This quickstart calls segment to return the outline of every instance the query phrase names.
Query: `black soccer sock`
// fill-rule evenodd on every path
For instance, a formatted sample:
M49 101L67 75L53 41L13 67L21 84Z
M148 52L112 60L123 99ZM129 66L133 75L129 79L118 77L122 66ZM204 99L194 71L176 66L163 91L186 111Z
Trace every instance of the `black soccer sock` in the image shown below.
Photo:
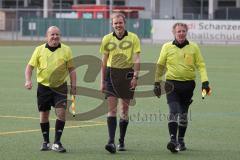
M180 124L179 129L178 133L179 131L178 135L178 139L179 141L183 141L187 127L185 126L181 126Z
M117 118L115 117L107 117L107 122L109 135L109 139L108 143L114 143L115 138L115 134L117 125Z
M169 132L171 141L176 141L176 136L178 128L178 123L176 122L169 122L168 125Z
M127 128L129 121L128 120L120 119L119 123L120 133L120 137L119 141L120 143L124 143L124 139L126 134Z
M40 123L42 133L44 141L45 142L49 143L49 130L50 126L49 122L45 122L47 123Z
M188 113L186 112L185 112L181 114L180 113L179 120L178 135L178 141L183 141L183 139L185 135L186 130L188 125L188 115L187 117Z
M56 121L55 128L55 139L54 143L59 143L62 135L63 130L65 125L65 121L62 121L57 119Z

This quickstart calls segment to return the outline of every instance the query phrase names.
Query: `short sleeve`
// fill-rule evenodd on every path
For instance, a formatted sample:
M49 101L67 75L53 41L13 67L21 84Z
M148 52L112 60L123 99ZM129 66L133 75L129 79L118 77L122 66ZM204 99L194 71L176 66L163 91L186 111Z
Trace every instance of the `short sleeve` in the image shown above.
M29 62L27 63L30 65L34 67L37 67L38 65L38 57L39 53L38 55L39 51L39 48L38 47L36 48L35 49Z
M141 48L140 41L137 35L136 35L134 39L134 45L133 52L136 53L140 53L141 52Z
M67 67L70 68L74 67L73 57L71 48L69 46L68 49L68 54L67 63Z
M107 48L111 48L111 44L108 44L108 40L107 36L104 36L101 43L100 50L99 50L101 54L104 54L109 52L109 49Z

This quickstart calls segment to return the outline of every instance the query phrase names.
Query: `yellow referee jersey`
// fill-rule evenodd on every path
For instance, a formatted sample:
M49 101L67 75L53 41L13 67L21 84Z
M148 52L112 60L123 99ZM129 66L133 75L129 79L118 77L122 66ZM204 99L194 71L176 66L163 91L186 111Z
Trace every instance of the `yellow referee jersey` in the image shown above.
M109 54L107 65L108 67L117 68L129 68L133 67L134 63L133 62L133 56L136 52L138 55L141 51L140 45L140 41L137 35L131 32L129 32L125 31L125 33L124 38L120 40L116 37L115 33L111 33L107 35L104 36L100 47L100 53L105 54Z
M56 50L52 53L47 47L46 49L46 44L41 45L37 47L36 47L30 60L28 64L36 68L37 68L37 82L42 84L43 85L51 87L57 87L64 83L69 72L68 69L72 67L73 67L72 58L72 52L70 48L62 43L61 42L61 47Z
M195 80L196 75L195 72L196 68L199 72L201 77L201 82L208 81L208 79L205 64L199 48L197 44L192 42L188 42L190 43L182 48L179 48L171 42L170 42L163 44L160 54L160 56L157 62L158 68L158 73L156 74L155 81L159 81L163 80L164 70L166 71L166 75L165 75L167 80L175 80L180 81Z

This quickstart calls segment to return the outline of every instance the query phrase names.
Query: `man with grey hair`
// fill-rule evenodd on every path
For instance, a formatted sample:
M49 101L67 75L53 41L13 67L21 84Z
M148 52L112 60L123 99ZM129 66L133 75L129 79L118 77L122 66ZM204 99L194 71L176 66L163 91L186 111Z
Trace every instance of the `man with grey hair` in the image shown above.
M192 102L192 98L195 87L195 81L196 75L195 71L198 70L200 74L201 78L202 86L202 91L209 95L211 91L209 85L207 73L204 60L200 50L197 44L193 42L188 41L186 37L188 29L187 24L183 23L175 23L172 30L175 39L171 42L168 42L163 45L160 54L156 67L155 79L154 92L157 97L160 97L162 92L161 89L161 82L163 79L164 71L166 71L165 75L166 81L165 90L168 92L171 85L172 90L166 95L169 108L169 118L168 127L170 136L170 140L167 145L167 149L174 153L179 151L183 151L187 149L185 145L184 139L188 124L188 111L189 107Z

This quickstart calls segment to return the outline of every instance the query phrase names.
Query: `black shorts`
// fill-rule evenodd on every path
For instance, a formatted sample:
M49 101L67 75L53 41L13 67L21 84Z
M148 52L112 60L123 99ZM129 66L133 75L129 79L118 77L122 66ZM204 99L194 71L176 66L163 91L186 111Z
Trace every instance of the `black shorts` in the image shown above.
M112 96L123 99L133 99L134 93L134 89L130 89L131 87L131 81L133 77L134 73L134 70L131 68L117 69L119 68L112 68L108 67L106 71L106 75L105 79L107 92L106 90L106 97Z
M56 107L62 107L66 108L67 104L67 94L68 90L67 87L67 83L65 83L60 86L56 88L51 88L43 85L39 83L38 82L37 96L38 110L41 111L47 111L51 110L51 106Z
M195 86L195 82L194 80L186 81L180 81L170 80L166 80L166 82L172 84L173 86L173 90L169 93L165 96L167 96L167 100L168 104L172 102L177 102L181 105L188 106L191 104L192 100L193 93Z

